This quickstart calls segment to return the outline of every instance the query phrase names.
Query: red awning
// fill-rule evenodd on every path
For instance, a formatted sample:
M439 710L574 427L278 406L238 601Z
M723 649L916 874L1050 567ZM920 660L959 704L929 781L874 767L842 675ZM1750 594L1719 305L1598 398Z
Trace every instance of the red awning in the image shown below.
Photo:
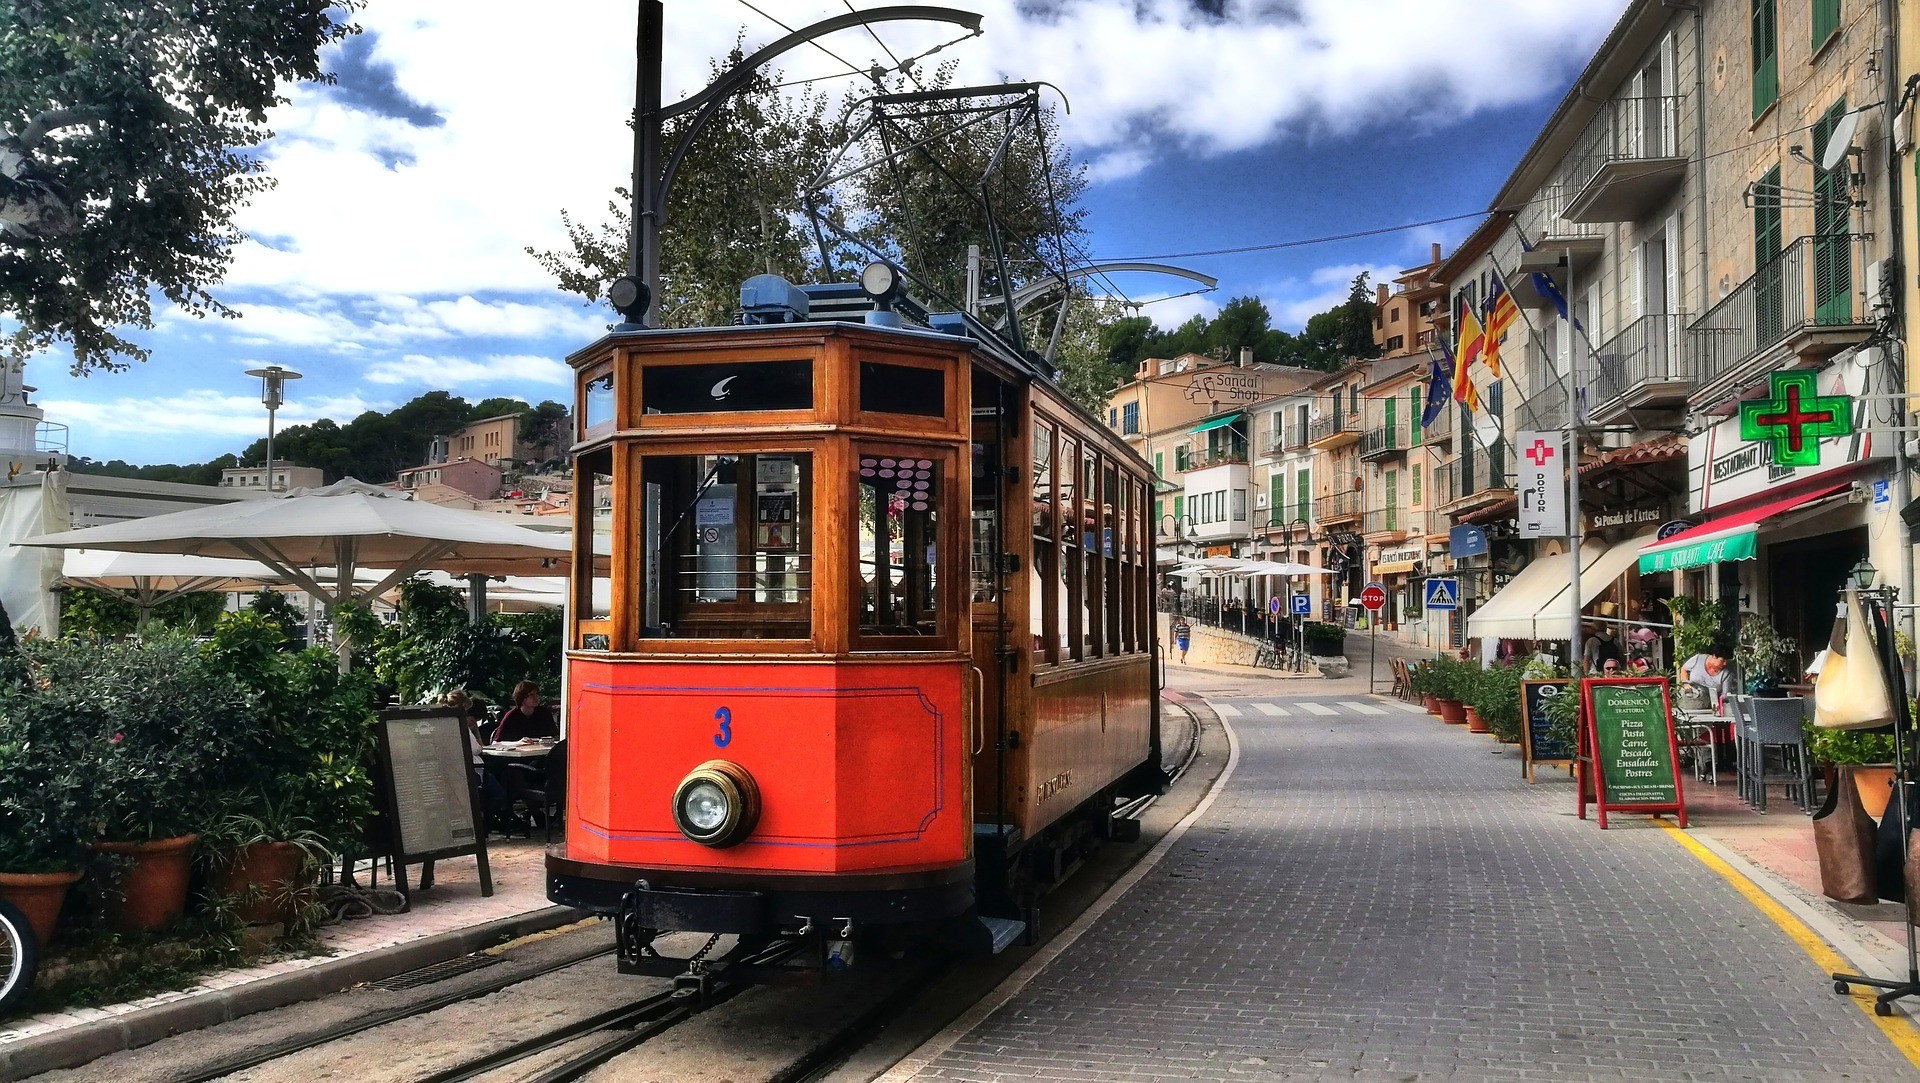
M1757 533L1760 524L1841 492L1850 487L1850 483L1839 483L1811 490L1709 521L1655 542L1642 550L1640 568L1642 572L1674 570L1729 559L1746 559L1754 555L1751 542L1730 547L1724 556L1704 547L1704 543L1725 541Z

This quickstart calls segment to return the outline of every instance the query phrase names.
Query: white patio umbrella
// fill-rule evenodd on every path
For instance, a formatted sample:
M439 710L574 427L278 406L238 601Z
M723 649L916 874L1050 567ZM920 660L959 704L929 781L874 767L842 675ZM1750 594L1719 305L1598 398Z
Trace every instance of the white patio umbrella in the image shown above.
M19 544L143 553L165 553L259 561L325 604L336 605L361 599L371 602L408 577L430 568L503 574L512 571L534 574L567 566L571 545L568 535L531 530L490 516L412 500L401 493L348 478L327 487L297 490L283 498L223 504L25 539ZM371 584L356 583L354 571L360 567L387 569L388 575ZM335 572L331 587L303 569L315 565L331 565Z
M248 591L284 581L271 567L257 561L220 559L169 554L129 553L93 550L69 550L63 554L63 569L59 581L65 585L100 590L136 608L137 628L144 629L154 609L168 601L190 593Z

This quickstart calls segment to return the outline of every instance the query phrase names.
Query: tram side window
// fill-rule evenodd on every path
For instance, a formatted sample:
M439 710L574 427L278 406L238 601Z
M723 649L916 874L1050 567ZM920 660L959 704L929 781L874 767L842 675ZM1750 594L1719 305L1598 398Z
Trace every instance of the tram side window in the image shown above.
M811 456L804 453L648 456L642 464L641 562L643 581L640 622L642 638L758 639L807 639L811 633Z
M1090 448L1083 448L1081 454L1080 488L1077 506L1081 529L1081 560L1083 571L1080 595L1081 615L1078 658L1093 658L1101 655L1104 644L1103 628L1104 570L1101 518L1103 495L1099 485L1100 477L1097 454Z
M1059 539L1058 622L1055 629L1059 646L1057 660L1063 663L1083 656L1080 648L1082 623L1081 594L1083 561L1080 555L1080 488L1077 482L1077 465L1079 461L1079 444L1063 437L1054 464L1054 493L1059 515Z
M859 633L866 636L931 636L939 634L940 520L940 462L930 458L862 450L858 459Z
M1124 537L1123 518L1126 506L1123 493L1119 487L1117 470L1111 461L1103 459L1101 464L1102 478L1102 503L1101 510L1102 530L1100 554L1103 571L1105 653L1112 655L1121 652L1121 587L1124 555L1121 548Z
M1057 583L1052 466L1054 433L1052 427L1036 423L1033 428L1031 515L1033 542L1030 603L1030 631L1032 639L1033 663L1037 665L1058 660L1056 633L1050 635L1049 627L1058 611L1052 597Z
M613 488L611 474L611 453L604 448L582 456L577 463L576 532L590 540L586 545L576 541L575 568L594 567L591 554L610 554L613 523ZM611 613L611 581L604 569L575 577L574 620L593 625L582 629L578 645L587 650L604 650L611 646L605 624Z

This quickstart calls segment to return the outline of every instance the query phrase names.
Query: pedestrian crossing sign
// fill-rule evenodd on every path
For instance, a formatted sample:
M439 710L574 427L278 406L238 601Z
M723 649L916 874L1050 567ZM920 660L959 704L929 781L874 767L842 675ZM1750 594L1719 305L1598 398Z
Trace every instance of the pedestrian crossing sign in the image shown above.
M1458 609L1459 590L1457 578L1447 577L1431 577L1424 580L1424 608L1431 610L1446 611Z

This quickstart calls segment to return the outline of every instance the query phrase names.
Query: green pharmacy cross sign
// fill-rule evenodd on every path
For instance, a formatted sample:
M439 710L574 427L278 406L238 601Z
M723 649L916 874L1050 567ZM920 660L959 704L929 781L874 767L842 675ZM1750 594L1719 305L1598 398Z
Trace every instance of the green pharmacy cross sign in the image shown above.
M1810 371L1776 372L1769 377L1770 398L1740 403L1740 429L1742 441L1771 441L1773 462L1780 467L1816 466L1820 464L1819 438L1852 434L1852 397L1844 395L1821 396L1817 393L1815 373Z

